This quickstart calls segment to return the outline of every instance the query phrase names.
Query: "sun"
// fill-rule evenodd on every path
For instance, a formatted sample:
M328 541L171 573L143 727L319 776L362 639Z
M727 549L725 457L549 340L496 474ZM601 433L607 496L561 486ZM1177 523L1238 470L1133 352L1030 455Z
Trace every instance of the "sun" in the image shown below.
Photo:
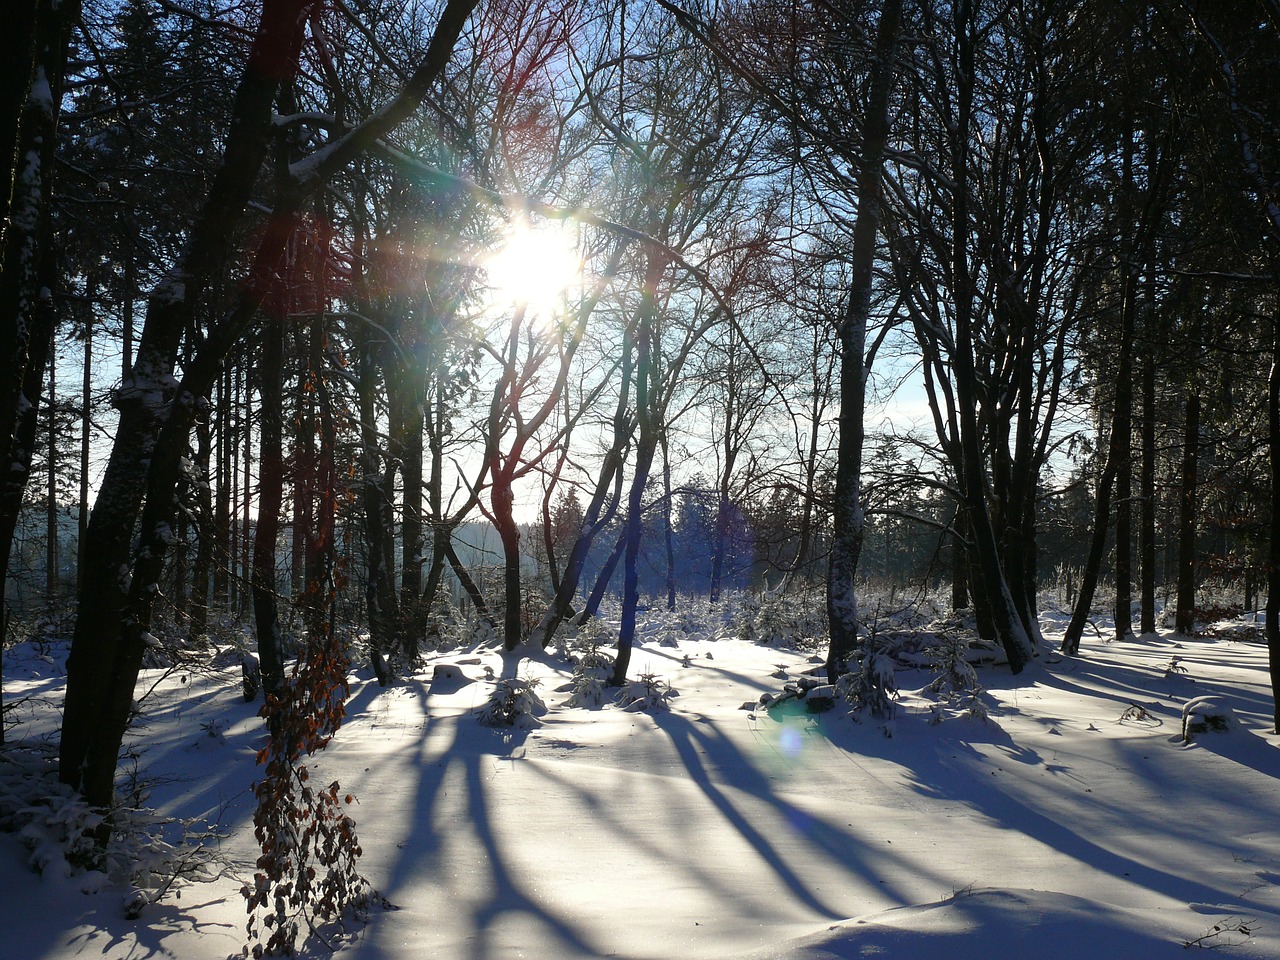
M562 223L533 224L521 217L508 226L498 247L484 262L492 303L496 308L524 307L529 314L545 319L564 309L566 294L581 283L584 262L577 250L577 236Z

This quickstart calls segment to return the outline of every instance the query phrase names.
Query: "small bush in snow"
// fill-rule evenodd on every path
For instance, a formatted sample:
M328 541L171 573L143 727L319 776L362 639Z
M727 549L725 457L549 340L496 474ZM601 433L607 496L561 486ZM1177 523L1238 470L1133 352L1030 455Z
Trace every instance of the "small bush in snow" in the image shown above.
M546 713L546 706L535 690L541 682L536 678L498 680L488 701L474 712L480 724L493 727L531 727L541 725L537 717Z
M180 821L160 818L151 810L118 805L106 814L89 806L74 790L58 780L53 750L13 744L3 750L0 768L0 829L16 832L29 853L29 863L38 873L78 878L83 892L94 892L108 884L129 884L131 891L125 911L135 916L148 904L158 902L177 886L216 879L222 874L220 862L208 845L218 837L213 830L195 820Z
M666 681L651 673L646 673L624 685L615 698L615 703L622 709L632 711L669 711L671 699L678 696L678 692L669 686Z
M755 641L765 646L780 647L791 647L796 637L796 625L784 608L784 601L779 597L771 597L762 602L756 619L755 632Z
M896 694L895 663L884 642L872 639L864 643L858 654L858 661L855 669L837 679L836 691L856 711L868 710L874 718L890 718L893 712L892 697Z
M743 594L740 599L736 615L737 635L739 639L748 642L757 642L759 635L757 627L757 622L760 611L760 598L752 594Z
M467 645L474 647L487 647L496 645L497 641L496 629L492 621L486 617L477 615L473 617L468 625Z
M976 670L968 659L970 642L958 633L945 632L937 635L935 643L926 648L924 652L935 675L928 688L933 694L945 693L953 696L968 691L980 691Z
M572 641L574 667L571 683L571 694L565 704L572 707L587 707L598 706L604 701L605 685L613 670L614 658L602 648L609 642L608 634L601 629L589 630L587 624Z

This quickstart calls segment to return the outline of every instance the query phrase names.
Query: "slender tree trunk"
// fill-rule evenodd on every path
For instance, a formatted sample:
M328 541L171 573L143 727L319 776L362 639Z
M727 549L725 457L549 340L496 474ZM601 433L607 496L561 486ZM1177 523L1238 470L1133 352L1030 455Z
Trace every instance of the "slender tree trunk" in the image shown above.
M400 532L401 546L400 611L399 637L402 649L411 663L418 656L418 641L423 625L421 591L424 562L423 509L424 466L423 457L424 416L420 395L402 413L399 448L403 491Z
M1078 654L1084 626L1088 620L1105 550L1107 531L1109 525L1112 491L1118 467L1117 434L1118 430L1114 415L1108 449L1108 457L1098 481L1092 532L1080 587L1072 617L1064 634L1061 651L1069 655ZM1131 374L1131 320L1126 320L1120 348L1118 384L1126 382Z
M663 431L661 441L663 460L663 522L666 574L667 610L674 611L676 607L676 586L674 536L672 518L673 502L671 467L667 432Z
M847 662L858 647L857 569L864 537L864 519L860 478L863 452L866 369L866 333L870 315L876 242L880 224L883 188L883 153L889 137L889 104L895 80L894 61L901 11L901 0L886 0L879 19L874 58L870 70L866 120L858 180L858 204L850 261L851 274L848 301L838 330L841 395L831 550L828 570L827 603L830 637L825 669L831 684L847 670Z
M260 465L257 527L254 536L251 580L253 605L263 688L268 696L279 694L284 688L284 659L277 603L276 552L283 498L283 398L282 394L284 323L283 311L264 326L261 363L258 369L262 405L259 423Z
M1116 397L1117 409L1117 426L1120 442L1118 449L1120 457L1116 475L1117 497L1114 569L1115 589L1114 621L1115 639L1120 642L1132 635L1132 386L1126 383L1117 385Z
M92 390L93 378L93 337L97 288L96 275L90 275L88 290L88 305L84 334L81 394L80 470L77 527L76 588L79 591L86 559L84 551L89 514L89 488Z
M447 534L444 543L444 551L449 562L460 585L471 601L479 618L492 622L492 618L483 594L465 566L461 561L452 542L451 534Z
M570 613L573 598L578 589L588 555L599 534L613 520L621 499L621 485L623 481L624 450L632 431L631 420L627 413L634 368L634 336L627 337L622 362L619 395L613 418L613 435L611 443L603 458L591 499L585 512L580 530L566 560L559 587L541 622L534 631L530 639L545 648L551 642L558 627Z
M59 528L57 482L59 465L58 454L56 384L56 351L50 349L48 363L48 413L46 443L47 449L46 528L46 565L45 604L50 611L54 608L59 590Z
M951 167L955 181L952 208L952 274L955 286L954 350L952 356L952 368L960 425L961 465L960 485L973 536L975 553L993 618L996 634L1004 648L1012 673L1020 672L1031 654L1031 645L1007 583L987 505L987 486L977 416L977 396L972 319L974 289L970 269L968 246L971 240L967 168L970 144L975 61L973 12L969 0L960 0L956 8L956 29L959 48L959 90L957 96L958 114Z
M617 539L598 576L582 608L574 619L575 624L582 625L597 614L601 602L608 589L624 551L627 539L625 530Z
M1140 630L1143 635L1154 634L1156 629L1155 601L1156 525L1155 463L1157 455L1155 442L1156 434L1155 357L1152 345L1148 343L1148 349L1143 361L1142 379L1143 407L1141 430L1142 457L1140 483L1141 514L1140 518L1141 596Z
M663 275L664 264L652 250L648 255L635 335L635 405L638 434L635 462L628 495L623 534L623 597L616 657L610 686L622 686L625 682L634 643L639 596L638 583L638 556L643 533L643 499L661 431L657 366L660 361L655 340L658 308L656 293Z
M1280 734L1280 510L1274 507L1280 503L1280 314L1272 317L1272 345L1273 357L1268 384L1268 442L1271 470L1271 496L1273 507L1270 520L1267 565L1267 598L1265 612L1265 635L1268 649L1269 671L1273 697L1273 731Z
M1188 635L1194 632L1197 523L1197 474L1198 470L1200 401L1198 390L1192 387L1187 395L1185 413L1183 454L1179 506L1179 540L1175 624L1175 632Z
M210 602L211 576L214 560L211 476L210 472L212 440L208 415L201 415L196 424L196 448L195 465L197 480L195 493L197 504L197 550L193 565L189 628L189 637L194 640L206 634L208 629L208 613Z

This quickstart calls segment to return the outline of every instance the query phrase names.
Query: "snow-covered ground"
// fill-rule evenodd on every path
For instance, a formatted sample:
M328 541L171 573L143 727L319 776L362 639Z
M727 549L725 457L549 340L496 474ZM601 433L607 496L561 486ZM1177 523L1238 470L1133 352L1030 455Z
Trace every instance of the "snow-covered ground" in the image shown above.
M815 668L811 651L766 647L704 631L637 650L630 675L655 674L678 691L665 712L565 706L571 667L550 653L521 661L518 676L537 678L548 709L539 727L493 729L473 717L508 664L491 650L433 656L420 676L382 690L363 669L353 674L349 719L314 769L354 793L365 875L392 906L350 926L340 949L351 960L623 957L628 958L977 958L1185 958L1188 943L1240 958L1280 958L1280 739L1271 734L1265 648L1254 641L1157 636L1107 645L1088 635L1081 658L1056 656L1057 621L1045 620L1046 642L1037 661L1016 679L998 665L979 669L987 720L933 705L928 669L900 669L895 719L854 722L844 708L814 715L793 699L772 710L743 708ZM150 674L142 688L160 680L133 732L139 783L160 815L214 818L226 832L220 855L239 876L182 887L127 921L119 886L84 894L85 878L33 872L30 852L14 833L0 834L0 955L18 960L82 957L213 959L240 952L245 915L239 889L257 854L252 831L254 755L265 740L256 705L242 702L237 671ZM66 646L41 648L22 643L5 654L5 702L25 698L9 740L55 736ZM1235 714L1229 729L1182 741L1184 703L1207 695Z

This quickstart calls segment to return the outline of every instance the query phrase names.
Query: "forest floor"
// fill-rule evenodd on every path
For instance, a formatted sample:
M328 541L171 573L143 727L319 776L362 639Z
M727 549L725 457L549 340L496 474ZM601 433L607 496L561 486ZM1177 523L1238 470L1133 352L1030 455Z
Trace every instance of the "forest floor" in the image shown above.
M502 958L920 958L1172 958L1203 947L1258 960L1280 957L1280 742L1271 732L1265 648L1247 627L1195 638L1162 633L1110 644L1091 631L1078 658L1055 654L1064 619L1048 614L1038 659L1016 678L997 662L977 666L982 693L948 698L928 691L935 674L903 644L892 720L851 716L846 706L814 714L796 697L767 710L758 702L818 668L813 647L787 649L746 642L729 629L650 629L635 653L630 676L653 675L678 692L659 710L567 706L572 667L552 652L507 663L492 649L432 654L415 677L381 689L364 668L352 671L347 723L314 764L316 783L336 779L354 795L364 874L389 904L348 925L334 943L350 960L498 960ZM97 958L220 960L241 950L245 916L240 883L253 872L253 758L265 740L257 705L241 700L238 667L147 673L122 789L143 791L158 816L216 820L220 879L171 889L132 921L121 910L128 888L55 867L33 870L33 831L0 833L0 953L15 960ZM5 650L5 699L13 708L2 787L20 780L20 746L55 740L67 644L52 638ZM491 729L475 719L504 672L535 679L548 709L536 725ZM1227 729L1182 739L1185 704L1214 696ZM313 939L304 955L329 953Z

